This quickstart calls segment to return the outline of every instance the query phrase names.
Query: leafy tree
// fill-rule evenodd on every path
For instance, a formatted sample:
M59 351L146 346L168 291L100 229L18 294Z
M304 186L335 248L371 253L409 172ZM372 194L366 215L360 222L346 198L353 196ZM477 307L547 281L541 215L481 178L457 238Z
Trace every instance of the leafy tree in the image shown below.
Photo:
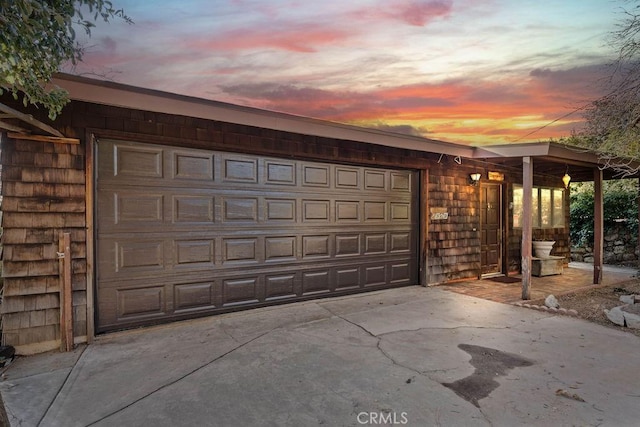
M572 245L583 246L589 244L593 244L594 236L594 222L593 215L594 199L592 191L585 191L585 185L579 187L575 184L571 184L570 223L570 238Z
M48 110L50 118L54 119L68 101L68 93L59 87L47 88L53 75L66 63L75 64L82 59L83 49L76 41L75 28L79 28L90 35L95 21L102 20L106 22L113 18L122 19L129 23L133 21L120 9L115 9L110 1L103 0L0 0L0 94L6 90L18 99L21 93L24 106L30 104L43 106Z
M623 176L633 175L640 169L637 164L626 159L640 160L640 0L629 0L627 8L623 10L623 16L616 30L609 34L609 41L615 52L616 58L612 64L610 74L604 83L605 95L590 104L585 111L586 126L584 130L572 136L568 142L586 147L597 152L606 166L618 171Z
M619 223L624 223L630 239L635 239L638 234L638 184L636 179L626 179L622 180L604 181L603 194L604 203L603 220L605 231L612 229ZM571 184L570 236L572 244L580 246L594 244L594 220L593 216L594 208L594 190L592 181L583 183Z

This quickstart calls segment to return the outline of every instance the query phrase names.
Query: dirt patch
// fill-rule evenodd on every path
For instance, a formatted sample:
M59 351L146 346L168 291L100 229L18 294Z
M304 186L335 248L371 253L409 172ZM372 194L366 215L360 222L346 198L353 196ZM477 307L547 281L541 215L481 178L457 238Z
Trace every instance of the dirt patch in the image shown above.
M600 285L590 288L584 289L561 295L555 295L559 303L561 308L577 310L579 318L608 327L634 334L640 337L640 329L632 329L615 325L606 316L604 311L623 304L619 299L621 295L640 295L640 279L635 279L628 282L620 283L613 285ZM532 304L539 305L544 305L544 299L540 300L533 300L528 303Z

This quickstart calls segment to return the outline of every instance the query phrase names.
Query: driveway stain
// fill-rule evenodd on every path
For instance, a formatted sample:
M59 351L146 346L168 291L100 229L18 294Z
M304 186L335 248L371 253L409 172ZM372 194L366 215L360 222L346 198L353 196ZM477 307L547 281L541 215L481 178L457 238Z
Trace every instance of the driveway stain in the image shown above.
M456 394L478 407L480 407L478 401L490 395L491 392L499 387L499 383L494 378L507 375L508 371L514 368L532 366L533 362L520 356L481 346L466 344L459 344L459 348L471 355L471 359L469 363L475 368L475 372L469 376L451 383L441 383L446 387L452 389Z

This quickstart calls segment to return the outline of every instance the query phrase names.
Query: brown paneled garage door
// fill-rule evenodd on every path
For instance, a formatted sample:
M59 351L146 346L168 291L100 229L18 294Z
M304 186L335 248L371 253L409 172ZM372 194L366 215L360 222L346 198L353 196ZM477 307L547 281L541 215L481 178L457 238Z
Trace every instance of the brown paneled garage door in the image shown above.
M284 159L111 140L100 140L97 145L97 325L101 332L286 301L413 284L417 283L417 222L414 201L417 197L415 172Z

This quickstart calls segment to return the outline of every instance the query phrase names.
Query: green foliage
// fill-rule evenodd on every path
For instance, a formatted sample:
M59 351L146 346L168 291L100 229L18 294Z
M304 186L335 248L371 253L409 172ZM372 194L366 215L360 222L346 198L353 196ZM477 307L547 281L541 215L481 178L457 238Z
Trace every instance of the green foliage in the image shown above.
M593 194L585 191L571 192L570 217L570 238L573 245L583 246L592 243L594 238L593 229L594 222L593 217L593 213L594 199Z
M638 185L637 180L617 180L605 182L603 186L604 214L603 222L605 230L623 222L630 236L638 236ZM593 182L571 184L570 237L573 245L593 245L594 237L593 233L594 225L593 215L594 209Z
M50 119L54 119L68 101L68 93L59 87L48 88L47 84L62 65L68 62L75 64L82 59L83 50L76 40L75 26L83 29L89 36L98 18L107 22L112 18L120 18L130 23L131 19L125 15L123 9L115 9L110 1L102 0L0 0L0 94L5 90L10 92L17 100L21 92L24 105L41 105L48 109ZM89 19L84 18L84 13L88 13Z

